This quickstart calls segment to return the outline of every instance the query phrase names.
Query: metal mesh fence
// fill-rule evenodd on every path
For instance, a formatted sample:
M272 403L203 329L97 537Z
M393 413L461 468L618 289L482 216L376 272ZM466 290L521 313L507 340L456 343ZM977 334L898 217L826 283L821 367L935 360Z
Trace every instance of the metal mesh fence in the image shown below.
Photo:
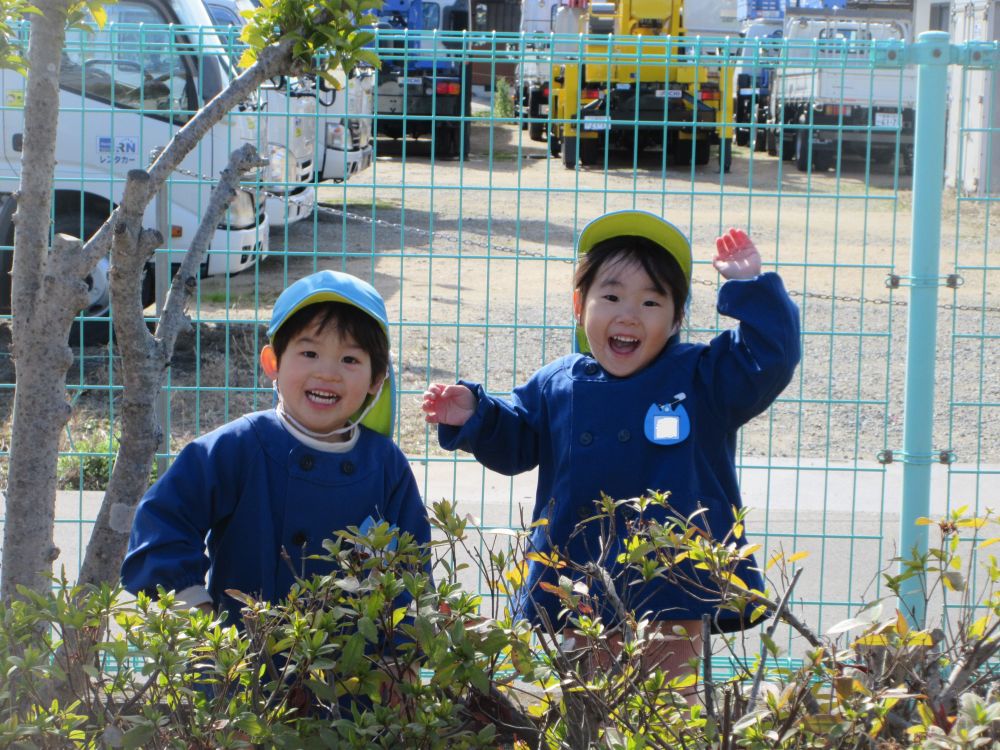
M150 267L147 314L156 311L156 284L184 250L199 208L231 149L251 139L271 163L246 184L248 203L219 228L170 371L162 416L167 435L159 468L192 438L272 401L271 387L256 366L272 304L288 283L318 268L344 269L372 282L387 300L399 394L395 437L411 460L426 501L452 497L486 529L519 527L534 504L534 475L503 478L480 467L469 455L442 452L419 412L419 397L429 382L471 378L501 397L546 362L572 350L573 241L587 221L607 211L637 207L665 216L690 236L695 256L693 298L682 335L703 342L730 323L715 311L714 238L730 226L748 227L769 270L779 270L802 312L803 359L793 381L770 410L740 431L738 460L751 540L762 542L761 562L778 552L808 554L792 606L821 631L886 592L878 577L899 551L909 262L912 233L914 110L943 102L917 102L911 45L844 37L805 41L739 43L731 39L639 39L441 33L422 35L381 32L378 41L384 68L344 76L339 90L311 80L277 80L210 134L146 216L171 239ZM944 192L933 443L939 454L932 471L932 512L967 505L985 511L1000 463L997 184L999 59L995 45L951 67L946 186L924 185ZM232 72L239 48L233 33L217 37L201 29L131 25L124 18L107 33L71 36L65 55L55 230L93 232L122 188L125 170L141 165ZM67 570L78 567L114 456L120 364L99 299L70 339L76 355L67 379L74 408L61 455L57 540ZM23 78L3 73L3 142L10 149L22 120ZM0 397L6 450L14 379L7 331L3 332ZM0 163L0 192L17 189L17 150ZM768 90L739 76L761 66L772 70ZM11 228L1 238L5 272L10 269Z

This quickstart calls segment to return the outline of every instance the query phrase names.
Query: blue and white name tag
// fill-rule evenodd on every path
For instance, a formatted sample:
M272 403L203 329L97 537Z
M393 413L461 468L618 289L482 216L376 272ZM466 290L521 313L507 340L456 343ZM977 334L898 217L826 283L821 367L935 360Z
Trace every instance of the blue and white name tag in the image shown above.
M679 443L686 439L690 433L690 421L686 410L679 402L685 398L684 394L677 394L673 402L666 404L652 404L647 411L644 424L644 432L648 440L658 445L671 445Z

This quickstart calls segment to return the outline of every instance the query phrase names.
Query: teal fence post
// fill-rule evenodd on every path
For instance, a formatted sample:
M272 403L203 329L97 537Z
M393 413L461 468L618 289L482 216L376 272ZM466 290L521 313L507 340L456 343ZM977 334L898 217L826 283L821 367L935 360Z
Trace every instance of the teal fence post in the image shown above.
M950 57L949 36L944 32L923 32L912 49L917 66L917 95L915 117L911 252L903 438L903 487L901 517L900 554L904 560L914 553L924 555L928 548L928 526L916 526L917 518L929 514L931 481L936 344L936 323L938 290L945 137L945 118L947 95L947 68ZM914 578L904 582L900 594L902 610L916 627L923 627L926 613L921 581Z

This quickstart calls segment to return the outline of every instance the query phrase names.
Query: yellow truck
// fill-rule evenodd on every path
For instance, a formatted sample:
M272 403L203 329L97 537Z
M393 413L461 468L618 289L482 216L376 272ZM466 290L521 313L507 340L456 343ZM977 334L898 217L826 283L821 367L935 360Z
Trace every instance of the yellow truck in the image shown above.
M566 168L603 163L607 150L616 149L640 152L647 148L663 148L670 164L708 164L712 146L719 146L720 167L728 172L731 161L729 142L732 132L730 77L718 52L720 40L691 35L685 25L684 0L616 0L562 7L556 17L553 66L555 74L550 91L550 153L561 156ZM698 16L719 19L713 33L724 34L735 28L735 6L730 21L722 8L734 3L705 0L687 0Z

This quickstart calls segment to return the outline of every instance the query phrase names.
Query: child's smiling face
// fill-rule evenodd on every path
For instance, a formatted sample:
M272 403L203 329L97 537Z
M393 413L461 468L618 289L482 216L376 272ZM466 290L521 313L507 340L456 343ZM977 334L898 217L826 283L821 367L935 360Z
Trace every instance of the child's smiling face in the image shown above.
M612 259L599 269L585 297L581 298L579 291L574 298L575 312L584 330L592 354L606 371L618 377L627 377L644 368L658 356L679 326L674 319L674 302L669 288L661 291L638 262Z
M313 323L292 338L278 362L274 362L275 371L265 373L276 381L283 407L292 418L309 430L322 434L344 427L352 415L360 409L368 395L376 395L381 385L381 378L372 383L372 368L369 353L355 342L349 334L341 333L336 326L327 326L321 331L317 323ZM347 435L337 435L335 440L343 440Z

